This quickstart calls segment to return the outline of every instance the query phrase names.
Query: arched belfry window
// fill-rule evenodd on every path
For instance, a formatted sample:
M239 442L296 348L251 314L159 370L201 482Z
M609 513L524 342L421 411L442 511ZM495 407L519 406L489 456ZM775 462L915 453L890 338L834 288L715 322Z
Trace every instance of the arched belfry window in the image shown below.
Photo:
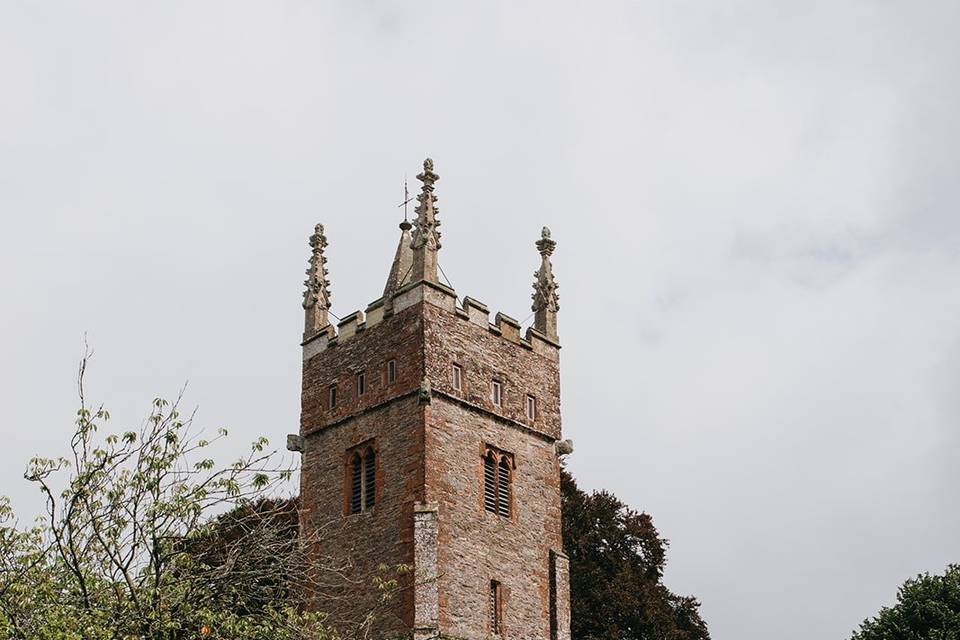
M372 509L376 501L376 470L377 466L376 451L372 444L365 444L348 451L348 472L348 512L353 515Z
M511 489L514 466L513 455L488 446L485 450L483 460L484 489L483 501L485 510L506 518L511 517Z

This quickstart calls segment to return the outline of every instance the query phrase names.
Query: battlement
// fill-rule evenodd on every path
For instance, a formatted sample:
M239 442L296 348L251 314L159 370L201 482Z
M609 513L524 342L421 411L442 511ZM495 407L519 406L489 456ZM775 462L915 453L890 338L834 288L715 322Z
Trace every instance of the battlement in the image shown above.
M364 311L357 310L342 318L335 327L330 324L310 336L305 336L302 344L304 361L332 347L351 339L399 312L420 303L426 303L453 314L462 321L472 323L507 341L555 360L559 357L560 344L530 325L521 336L522 324L512 317L501 312L495 314L493 324L489 318L490 313L486 304L468 296L459 301L454 290L446 285L425 281L405 285L395 292L385 295L370 303Z

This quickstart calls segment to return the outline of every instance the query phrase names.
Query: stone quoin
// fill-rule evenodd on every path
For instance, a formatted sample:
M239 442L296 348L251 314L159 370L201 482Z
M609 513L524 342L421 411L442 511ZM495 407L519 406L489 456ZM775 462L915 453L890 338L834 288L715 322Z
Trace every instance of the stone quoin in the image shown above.
M572 452L571 442L561 440L558 301L551 259L556 244L545 227L536 243L540 265L534 275L533 325L522 334L520 322L498 312L491 323L486 305L471 298L459 300L456 292L438 279L438 253L441 246L433 161L423 162L415 221L401 223L400 239L382 296L362 311L346 315L335 327L328 321L331 295L324 250L328 242L322 224L314 229L304 297L302 408L299 434L288 437L288 447L302 453L300 526L306 535L323 530L322 547L313 553L347 560L351 579L332 585L310 605L329 614L334 627L378 609L371 637L482 639L495 636L520 640L570 640L569 571L561 540L560 456ZM395 596L383 605L371 581L382 565L411 567Z

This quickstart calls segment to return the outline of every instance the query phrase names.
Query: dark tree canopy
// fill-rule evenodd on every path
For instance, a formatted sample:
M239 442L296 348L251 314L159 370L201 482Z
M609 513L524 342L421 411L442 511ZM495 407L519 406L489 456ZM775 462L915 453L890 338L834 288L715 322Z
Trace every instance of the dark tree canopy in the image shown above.
M944 575L921 574L907 581L898 589L896 605L882 608L876 617L863 621L859 630L852 635L852 640L960 640L960 565L952 564L947 567Z
M662 584L667 541L660 537L649 515L633 511L612 494L604 491L589 494L579 489L571 475L563 469L561 477L563 508L563 537L565 549L570 559L572 624L573 640L709 640L708 630L698 611L699 603L694 597L675 595Z

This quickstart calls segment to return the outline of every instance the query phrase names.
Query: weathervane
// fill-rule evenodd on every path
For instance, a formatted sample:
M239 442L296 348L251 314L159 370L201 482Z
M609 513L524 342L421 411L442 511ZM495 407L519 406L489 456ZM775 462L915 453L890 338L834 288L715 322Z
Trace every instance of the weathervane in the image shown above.
M408 189L407 179L405 175L404 182L404 200L398 207L404 207L404 222L407 223L408 221L408 205L414 198L410 196Z

